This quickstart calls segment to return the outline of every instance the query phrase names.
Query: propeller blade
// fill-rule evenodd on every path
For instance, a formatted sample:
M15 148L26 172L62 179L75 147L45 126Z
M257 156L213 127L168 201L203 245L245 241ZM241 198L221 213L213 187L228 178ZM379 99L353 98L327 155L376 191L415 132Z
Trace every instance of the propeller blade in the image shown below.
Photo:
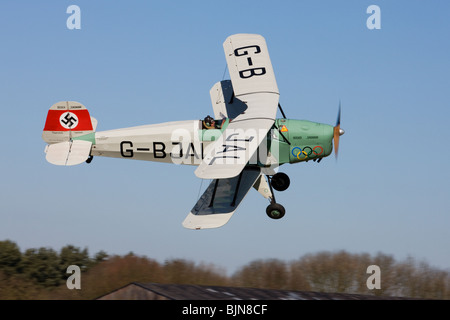
M338 115L336 123L336 126L334 127L333 136L333 140L335 153L335 157L336 159L338 158L339 142L340 136L344 134L345 132L344 130L340 128L341 108L341 102L339 102L339 106Z
M336 126L340 125L341 111L341 103L339 100L338 118L337 116Z
M334 129L333 137L334 143L335 157L337 160L338 156L339 143L340 133L340 124L334 127Z

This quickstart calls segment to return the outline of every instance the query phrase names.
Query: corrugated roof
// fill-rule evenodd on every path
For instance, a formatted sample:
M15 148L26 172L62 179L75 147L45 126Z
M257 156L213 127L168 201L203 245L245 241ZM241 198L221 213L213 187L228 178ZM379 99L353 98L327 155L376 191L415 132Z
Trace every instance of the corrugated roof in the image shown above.
M340 293L332 293L286 290L280 290L253 288L237 287L214 286L196 285L174 284L142 283L134 282L122 288L129 286L137 286L150 291L157 295L164 297L170 300L402 300L410 298L382 296ZM106 297L108 294L101 297Z

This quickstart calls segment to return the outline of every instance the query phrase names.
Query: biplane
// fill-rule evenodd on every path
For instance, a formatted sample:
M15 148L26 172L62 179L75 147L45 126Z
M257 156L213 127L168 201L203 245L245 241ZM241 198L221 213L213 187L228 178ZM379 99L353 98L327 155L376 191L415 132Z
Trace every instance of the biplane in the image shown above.
M337 157L340 136L345 132L340 127L341 104L335 126L303 120L287 119L279 102L279 92L265 39L257 34L236 34L227 38L223 44L227 65L231 79L218 82L209 90L214 114L195 120L177 121L96 132L97 122L82 103L74 101L62 101L54 104L48 112L42 136L47 145L45 149L46 160L55 165L69 166L91 162L94 157L109 157L180 164L197 166L194 173L198 178L211 180L209 185L182 223L184 227L192 229L217 228L227 223L252 187L270 202L265 212L271 219L281 219L285 214L285 208L276 201L274 191L284 191L289 187L290 179L286 174L278 171L280 165L312 161L319 162L332 153L333 145ZM282 118L277 118L278 109L282 113Z

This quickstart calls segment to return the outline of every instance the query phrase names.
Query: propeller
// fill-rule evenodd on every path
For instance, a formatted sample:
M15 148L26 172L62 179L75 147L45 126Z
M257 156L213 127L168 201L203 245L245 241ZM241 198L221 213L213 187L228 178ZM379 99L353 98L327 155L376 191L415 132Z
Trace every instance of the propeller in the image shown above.
M341 109L341 104L339 101L339 106L338 115L335 127L334 128L333 135L334 147L335 151L335 155L336 159L338 158L339 140L340 136L344 134L345 132L344 130L340 128Z

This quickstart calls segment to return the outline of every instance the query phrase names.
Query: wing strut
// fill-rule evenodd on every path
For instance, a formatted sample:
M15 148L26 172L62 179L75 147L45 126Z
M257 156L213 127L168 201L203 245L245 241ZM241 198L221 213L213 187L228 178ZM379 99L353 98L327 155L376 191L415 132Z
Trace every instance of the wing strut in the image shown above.
M280 103L278 103L278 107L284 119L286 119L286 116L282 108Z
M233 199L230 206L235 207L236 203L236 200L241 182L243 171L239 174L238 180L236 186L236 188Z
M279 133L283 138L286 142L286 144L287 142L290 146L291 144L289 141L284 135L281 131L280 128L275 125L274 126L278 131Z
M219 181L219 179L217 179L216 178L215 183L211 199L209 206L209 207L213 207L214 203L215 196L217 189Z

